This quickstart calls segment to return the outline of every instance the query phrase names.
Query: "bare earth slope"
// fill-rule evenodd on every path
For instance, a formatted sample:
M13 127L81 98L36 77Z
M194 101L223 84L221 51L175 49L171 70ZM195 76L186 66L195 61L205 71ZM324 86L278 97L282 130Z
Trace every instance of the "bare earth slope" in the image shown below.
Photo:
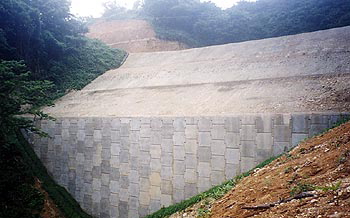
M255 171L252 175L242 180L233 190L228 193L224 197L212 205L211 213L213 218L232 217L302 217L350 217L350 122L330 131L325 134L306 141L292 151L263 168ZM264 209L243 209L246 207L267 205L305 192L314 195L300 200L295 199L287 202L274 205L269 205L269 207Z
M123 66L118 69L107 72L80 91L70 93L59 100L54 108L46 108L44 111L56 116L158 116L227 115L237 113L335 111L350 111L350 27L343 27L334 29L283 37L216 46L176 51L130 54Z
M171 41L161 40L157 38L152 26L148 22L144 20L114 20L108 21L102 20L95 23L89 27L89 33L86 35L91 38L96 38L101 40L110 46L115 48L119 48L133 53L140 52L168 51L177 50L181 50L187 48L187 46L181 43L175 41Z

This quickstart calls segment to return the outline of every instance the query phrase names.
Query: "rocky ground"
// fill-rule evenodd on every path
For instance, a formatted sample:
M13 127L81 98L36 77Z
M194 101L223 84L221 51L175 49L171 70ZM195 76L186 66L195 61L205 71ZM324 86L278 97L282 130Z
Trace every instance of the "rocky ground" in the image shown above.
M171 217L270 217L350 217L350 122L349 122L322 135L315 137L304 142L290 152L277 159L270 164L263 168L255 170L251 175L240 181L236 187L219 200L207 199L180 213L175 214Z

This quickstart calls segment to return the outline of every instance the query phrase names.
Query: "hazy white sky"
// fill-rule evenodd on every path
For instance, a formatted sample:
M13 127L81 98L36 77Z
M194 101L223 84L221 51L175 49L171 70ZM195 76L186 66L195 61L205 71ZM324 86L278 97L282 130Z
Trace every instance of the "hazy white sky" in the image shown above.
M100 16L103 12L103 5L102 7L103 2L107 2L109 0L70 0L72 1L71 8L71 13L78 16L91 16L96 17ZM225 9L231 7L232 5L241 0L200 0L203 1L210 1L216 4L217 6ZM122 6L124 6L128 8L132 7L135 0L118 0Z

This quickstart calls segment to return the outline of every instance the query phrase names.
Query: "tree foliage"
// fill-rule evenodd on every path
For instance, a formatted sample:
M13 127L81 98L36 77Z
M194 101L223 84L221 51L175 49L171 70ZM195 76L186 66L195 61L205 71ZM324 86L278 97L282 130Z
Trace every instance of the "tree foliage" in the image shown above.
M143 17L151 20L159 36L166 39L184 41L182 42L189 43L193 46L202 46L235 42L294 34L350 25L350 0L258 0L254 2L241 1L229 9L222 10L209 2L201 2L197 0L144 0L143 9Z

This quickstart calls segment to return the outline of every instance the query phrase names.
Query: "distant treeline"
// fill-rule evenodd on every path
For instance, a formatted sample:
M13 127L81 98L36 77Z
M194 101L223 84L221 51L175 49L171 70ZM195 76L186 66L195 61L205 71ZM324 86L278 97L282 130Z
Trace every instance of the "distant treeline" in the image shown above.
M280 36L288 35L325 29L350 25L350 0L258 0L255 2L250 2L242 1L228 9L222 10L209 2L201 2L198 0L144 0L143 4L135 5L133 10L128 11L112 4L107 5L104 17L112 19L119 19L123 17L141 18L148 19L152 22L160 38L182 41L192 46L203 46L236 42Z

